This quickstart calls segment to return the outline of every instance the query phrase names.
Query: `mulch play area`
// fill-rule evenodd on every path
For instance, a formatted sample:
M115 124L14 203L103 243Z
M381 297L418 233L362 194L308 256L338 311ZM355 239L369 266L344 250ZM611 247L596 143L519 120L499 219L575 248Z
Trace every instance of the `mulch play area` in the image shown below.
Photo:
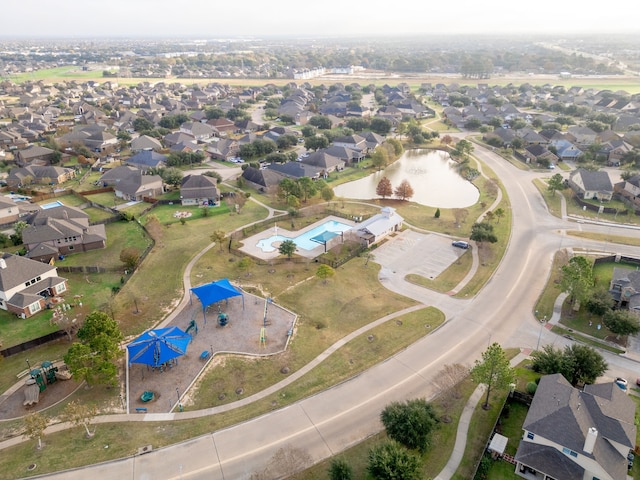
M169 326L176 326L185 332L193 320L197 326L197 334L194 328L189 330L192 338L188 345L186 354L177 358L161 369L135 363L128 369L129 385L129 413L167 413L172 410L177 411L178 400L191 385L205 368L225 368L213 364L212 360L218 352L226 352L251 355L271 355L284 351L295 325L296 315L272 302L267 303L266 327L264 323L265 299L243 291L241 296L236 296L209 306L206 310L206 319L200 302L195 297L174 319ZM35 411L41 411L65 399L82 384L74 379L57 381L38 394L38 402L29 406L24 404L28 395L28 376L17 382L15 388L0 396L0 419L18 418ZM226 314L227 325L221 326L218 318L219 312ZM146 391L149 398L142 398Z
M267 322L264 328L265 299L243 292L243 295L230 298L211 305L206 310L206 319L200 302L195 297L170 324L186 332L193 319L197 326L197 334L192 327L189 332L193 338L188 345L186 355L180 356L161 368L154 368L148 365L133 363L129 369L129 407L131 413L166 413L172 410L177 411L176 405L203 369L207 367L216 353L227 352L254 355L266 355L279 353L284 351L295 323L296 315L274 303L267 303ZM218 319L219 313L226 314L228 324L221 326Z

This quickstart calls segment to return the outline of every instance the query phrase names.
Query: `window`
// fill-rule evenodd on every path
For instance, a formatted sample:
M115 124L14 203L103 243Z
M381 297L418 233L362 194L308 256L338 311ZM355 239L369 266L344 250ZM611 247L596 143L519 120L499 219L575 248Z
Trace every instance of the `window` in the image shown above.
M578 454L576 452L569 449L565 447L564 447L562 451L566 454L577 458L578 456Z
M61 284L56 285L56 293L59 294L65 291L66 291L66 287L65 283L61 283Z
M534 434L533 432L527 432L527 438L533 440L535 435Z
M41 306L39 301L29 305L29 310L31 314L33 314L41 310Z

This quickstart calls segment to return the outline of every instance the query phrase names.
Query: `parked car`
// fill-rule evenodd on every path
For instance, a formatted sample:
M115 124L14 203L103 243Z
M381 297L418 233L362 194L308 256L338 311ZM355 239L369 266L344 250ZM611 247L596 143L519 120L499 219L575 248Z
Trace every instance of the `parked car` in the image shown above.
M615 380L615 384L625 392L629 391L628 390L628 383L626 379L619 377L618 376Z
M469 248L469 243L465 241L453 241L451 245L458 248L467 249Z

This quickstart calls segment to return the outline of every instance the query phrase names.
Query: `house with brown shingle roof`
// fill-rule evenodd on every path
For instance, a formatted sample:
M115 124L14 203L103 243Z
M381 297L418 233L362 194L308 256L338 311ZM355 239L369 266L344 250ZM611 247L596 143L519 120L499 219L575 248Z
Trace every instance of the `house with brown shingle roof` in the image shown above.
M541 377L541 379L523 425L524 432L515 457L517 475L526 478L551 478L567 480L580 480L596 478L603 480L627 480L628 452L634 448L636 436L635 415L635 403L613 382L585 386L583 390L575 389L560 373Z
M36 260L47 262L59 256L99 249L106 247L106 232L104 224L89 225L89 215L77 208L63 205L38 211L27 220L28 226L22 231L22 239L28 250L27 257Z
M59 296L68 290L67 280L58 276L56 267L46 263L38 262L22 256L6 254L0 258L0 308L6 310L24 318L30 317L46 308L47 298Z

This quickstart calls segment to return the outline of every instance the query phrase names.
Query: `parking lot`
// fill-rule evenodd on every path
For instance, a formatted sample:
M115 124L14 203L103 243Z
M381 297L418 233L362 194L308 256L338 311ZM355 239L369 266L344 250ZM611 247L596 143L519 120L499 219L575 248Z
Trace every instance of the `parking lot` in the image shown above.
M407 229L392 240L385 243L374 251L375 262L397 273L408 274L413 273L429 279L434 279L465 253L472 254L469 250L454 247L449 237L433 234L426 234Z

